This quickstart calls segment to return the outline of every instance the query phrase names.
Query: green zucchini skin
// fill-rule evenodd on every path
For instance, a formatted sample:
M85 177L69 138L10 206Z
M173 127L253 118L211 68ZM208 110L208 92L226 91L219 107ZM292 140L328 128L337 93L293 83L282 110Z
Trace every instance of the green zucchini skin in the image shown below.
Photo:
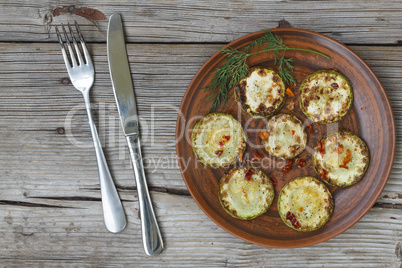
M353 91L352 86L348 80L348 79L338 72L333 70L320 70L307 76L301 84L299 91L299 104L302 111L311 121L321 124L329 124L337 122L343 119L349 111L353 102Z
M244 112L255 118L264 118L269 117L277 113L281 109L285 102L286 97L285 92L285 85L277 72L273 69L262 67L251 67L246 77L241 80L235 88L234 91L235 100Z
M313 177L297 177L286 184L281 191L278 198L278 211L283 222L289 227L296 231L305 232L314 231L325 225L331 219L335 204L331 193L323 182ZM288 212L291 212L299 222L300 227L296 228L287 217Z
M270 207L274 198L274 188L271 180L262 170L249 166L244 167L237 167L227 172L220 180L219 197L220 202L224 210L231 216L238 219L247 220L253 219L265 213ZM248 171L252 174L247 177Z
M236 159L243 154L246 147L246 136L240 123L231 115L223 113L211 113L206 116L197 122L192 131L191 136L191 141L193 152L204 165L214 168L225 167L235 163ZM224 139L228 137L228 140ZM219 155L217 154L221 151Z
M363 178L368 168L370 161L370 155L368 146L361 138L349 131L343 130L330 132L321 137L314 149L313 154L313 166L316 172L323 181L330 185L340 187L347 187L355 184ZM351 160L345 165L344 165L347 155L347 150L350 151ZM320 152L319 143L325 149ZM341 145L342 152L338 149Z

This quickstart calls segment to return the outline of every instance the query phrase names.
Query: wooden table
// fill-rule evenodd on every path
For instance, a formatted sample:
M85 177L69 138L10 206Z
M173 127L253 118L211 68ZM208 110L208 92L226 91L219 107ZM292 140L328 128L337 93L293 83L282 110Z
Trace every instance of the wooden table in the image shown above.
M279 23L323 33L346 44L363 58L374 70L384 85L392 104L398 131L402 122L402 2L370 0L354 2L346 1L215 1L156 0L124 1L50 1L2 0L0 4L0 115L0 267L34 266L38 267L69 266L74 267L123 266L127 267L172 266L258 266L278 267L365 266L400 267L402 256L402 166L401 135L397 130L397 148L393 168L386 187L374 207L355 225L344 233L328 241L311 247L295 249L278 249L266 248L245 242L227 233L215 224L200 210L187 191L177 166L174 135L177 113L183 95L190 81L202 64L223 45L243 35L259 30L277 27ZM128 51L142 125L143 150L149 187L165 244L165 251L158 257L147 257L143 251L135 183L127 149L119 123L109 75L106 54L106 42L107 18L114 13L120 13L124 21ZM91 96L98 128L110 168L127 214L128 224L123 232L114 235L104 228L95 155L81 95L70 85L53 26L75 20L81 25L95 64L96 77Z

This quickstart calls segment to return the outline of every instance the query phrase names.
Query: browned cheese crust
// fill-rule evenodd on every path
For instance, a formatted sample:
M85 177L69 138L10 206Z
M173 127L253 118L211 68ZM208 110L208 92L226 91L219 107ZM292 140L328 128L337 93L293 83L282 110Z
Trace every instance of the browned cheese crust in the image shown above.
M249 71L246 77L239 82L234 91L235 93L235 98L242 110L254 117L268 117L273 115L278 112L285 102L285 86L278 73L271 69L262 67L252 67Z
M351 84L343 75L333 70L321 70L306 77L302 83L299 90L299 105L304 114L312 121L321 124L328 124L336 122L342 119L349 111L353 101L353 93Z
M325 134L320 140L315 148L313 154L313 165L320 178L327 183L334 186L345 187L355 184L362 179L369 165L369 151L365 142L357 136L348 131L336 131Z
M279 114L272 117L267 124L266 131L266 135L259 135L264 137L262 142L267 152L276 157L283 159L291 159L295 157L304 151L306 147L307 141L307 134L303 127L302 123L296 116L288 114Z

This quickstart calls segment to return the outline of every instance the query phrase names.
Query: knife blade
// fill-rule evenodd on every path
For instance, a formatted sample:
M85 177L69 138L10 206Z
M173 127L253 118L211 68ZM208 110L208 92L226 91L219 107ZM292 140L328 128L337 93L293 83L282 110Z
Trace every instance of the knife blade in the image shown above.
M161 234L155 216L147 185L142 159L140 142L139 123L133 85L127 55L121 18L119 14L112 14L109 20L107 38L107 51L110 75L112 82L113 90L123 130L129 149L135 175L140 210L142 234L144 249L147 255L152 256L160 254L163 250L163 243Z

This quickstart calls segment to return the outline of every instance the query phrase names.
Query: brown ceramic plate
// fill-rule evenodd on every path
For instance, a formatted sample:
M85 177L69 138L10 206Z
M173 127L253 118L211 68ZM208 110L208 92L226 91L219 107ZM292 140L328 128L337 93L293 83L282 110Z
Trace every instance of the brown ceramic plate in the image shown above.
M382 191L389 177L395 153L395 128L392 110L386 93L379 80L367 64L357 55L344 45L324 35L306 30L280 28L271 30L283 39L285 44L291 47L306 48L315 50L330 56L331 61L313 53L297 51L288 51L285 56L294 58L294 74L299 86L306 75L321 69L336 68L350 80L354 90L354 102L350 111L341 122L330 125L321 125L313 124L313 134L308 133L308 147L299 157L305 159L307 165L300 170L295 163L289 173L282 173L283 161L270 157L262 147L257 133L267 122L263 119L254 119L242 112L234 100L233 91L230 92L227 106L221 105L218 111L231 114L241 122L248 134L248 141L245 158L257 152L264 157L263 162L257 162L255 166L260 167L270 176L276 177L277 182L275 186L276 196L271 208L263 215L253 220L247 221L233 218L224 211L219 202L218 195L218 186L220 178L229 168L212 169L205 166L197 160L192 150L189 138L193 127L200 118L210 113L210 103L207 99L208 95L203 89L211 83L214 70L223 63L224 57L217 51L200 69L191 82L183 98L176 126L176 149L182 176L193 198L199 206L215 223L228 232L242 239L263 246L285 248L308 246L322 242L334 237L348 229L363 217L375 203ZM359 183L348 188L329 187L335 199L335 207L333 216L325 226L318 230L305 233L294 231L283 223L277 211L277 195L283 186L292 178L309 175L317 177L312 165L311 150L322 135L335 129L346 129L355 133L368 143L371 161L367 173ZM273 55L262 53L250 57L248 61L249 66L269 66L273 68ZM240 49L262 35L263 31L244 36L226 45ZM280 113L289 113L286 107L290 101L295 101L295 115L306 123L307 119L302 113L297 103L298 90L294 90L295 97L288 97Z

